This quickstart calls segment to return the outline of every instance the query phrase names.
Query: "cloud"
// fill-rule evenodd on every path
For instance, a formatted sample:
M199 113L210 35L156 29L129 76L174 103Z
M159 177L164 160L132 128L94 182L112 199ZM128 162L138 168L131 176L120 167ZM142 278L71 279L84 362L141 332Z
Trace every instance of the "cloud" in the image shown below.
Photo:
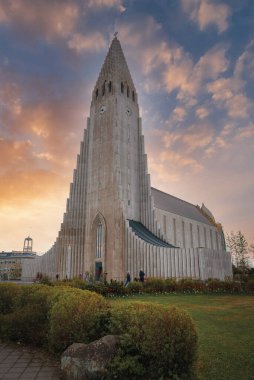
M181 2L183 11L188 15L191 20L197 23L201 31L203 31L212 24L217 27L219 33L223 32L228 29L229 23L229 18L231 14L231 10L229 6L225 4L218 4L208 0L182 0Z
M99 32L95 32L95 33L88 35L83 35L79 33L74 33L71 37L68 42L68 46L69 48L74 50L78 53L80 53L86 51L93 51L98 52L101 48L105 48L107 44L105 39L103 35Z
M89 0L88 3L88 7L93 8L101 8L108 7L110 8L115 7L118 11L122 13L123 12L127 9L125 8L122 0Z
M195 159L186 155L171 151L162 151L160 155L160 160L164 163L166 162L168 167L168 165L173 166L178 168L178 170L182 168L183 167L187 167L195 172L200 171L204 168L203 167L202 164Z
M213 82L207 83L207 88L208 92L212 94L212 98L217 106L226 110L229 117L234 118L245 118L249 116L249 111L251 108L252 104L250 100L246 95L244 91L245 83L241 78L237 77L232 77L230 78L221 78Z
M199 107L196 109L195 114L199 119L203 119L207 117L207 115L208 117L211 111L208 108L204 107L200 106L202 107Z
M0 176L1 183L0 192L0 205L6 207L7 205L20 207L25 204L29 204L35 200L46 198L58 191L61 192L61 187L66 186L66 181L57 173L41 169L36 169L32 170L15 170L11 172L6 172Z
M23 0L15 1L7 0L0 3L0 22L11 25L13 29L23 33L31 38L38 37L44 37L49 40L57 38L65 38L71 34L74 30L79 16L79 8L76 2L56 0L52 2L43 1Z
M178 121L183 121L186 117L187 113L185 109L181 107L177 107L173 110L172 115L173 120Z

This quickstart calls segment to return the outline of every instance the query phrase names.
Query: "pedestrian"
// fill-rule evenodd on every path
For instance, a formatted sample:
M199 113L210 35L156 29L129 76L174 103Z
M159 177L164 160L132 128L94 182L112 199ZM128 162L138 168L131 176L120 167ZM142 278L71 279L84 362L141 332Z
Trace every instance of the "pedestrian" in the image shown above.
M127 272L125 284L125 287L129 286L128 285L131 281L131 277L129 272Z
M140 268L139 277L140 282L144 282L145 276L145 274L143 270L141 269Z
M59 274L57 272L56 277L57 282L59 278Z

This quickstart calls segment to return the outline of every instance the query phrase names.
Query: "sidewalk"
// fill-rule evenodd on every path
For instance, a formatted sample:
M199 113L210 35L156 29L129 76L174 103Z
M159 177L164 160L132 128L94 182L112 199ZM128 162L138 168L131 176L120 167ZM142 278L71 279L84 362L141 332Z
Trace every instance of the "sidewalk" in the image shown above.
M1 342L0 340L0 380L61 380L60 365L60 361L53 359L46 353L38 349L20 346L16 344Z

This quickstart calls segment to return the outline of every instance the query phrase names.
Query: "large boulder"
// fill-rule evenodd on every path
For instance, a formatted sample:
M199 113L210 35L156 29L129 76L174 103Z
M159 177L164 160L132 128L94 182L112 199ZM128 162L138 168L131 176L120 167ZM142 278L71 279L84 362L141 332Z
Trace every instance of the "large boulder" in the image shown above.
M120 341L120 337L111 335L108 335L89 344L75 343L68 347L61 356L61 367L65 380L100 380L106 372L106 367L116 352Z

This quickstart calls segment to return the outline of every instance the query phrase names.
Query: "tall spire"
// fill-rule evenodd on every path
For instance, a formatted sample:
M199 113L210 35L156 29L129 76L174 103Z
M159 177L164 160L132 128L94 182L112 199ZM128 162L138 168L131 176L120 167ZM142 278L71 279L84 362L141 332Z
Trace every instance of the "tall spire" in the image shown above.
M110 80L115 82L115 80L129 83L129 84L134 90L135 88L124 54L120 43L117 37L117 33L114 33L114 38L113 38L107 54L102 67L95 87L99 85L102 82Z

